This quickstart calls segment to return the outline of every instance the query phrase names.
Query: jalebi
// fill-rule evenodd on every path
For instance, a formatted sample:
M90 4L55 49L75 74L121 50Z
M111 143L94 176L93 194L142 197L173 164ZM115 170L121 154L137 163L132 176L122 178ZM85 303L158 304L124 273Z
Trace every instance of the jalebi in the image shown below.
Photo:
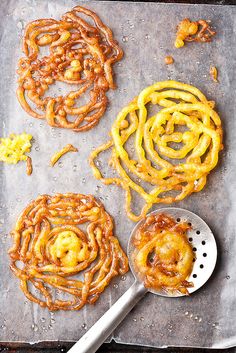
M94 150L90 157L90 164L93 170L94 176L105 184L115 183L123 187L126 192L126 210L129 218L134 221L138 221L145 216L154 203L170 203L182 200L191 193L200 191L205 186L208 173L217 165L219 152L223 148L221 120L216 111L212 109L213 102L208 100L196 87L176 81L163 81L146 88L128 105L118 114L111 131L112 139ZM119 177L104 178L94 161L99 154L112 147L110 165L118 172ZM131 190L136 191L146 202L139 216L135 215L131 210ZM156 114L149 116L148 109L155 105L160 109ZM127 150L130 139L134 147ZM141 182L146 184L142 187ZM150 187L148 191L146 186Z
M193 287L192 283L187 281L192 271L194 256L193 250L187 238L187 231L192 227L185 222L178 223L171 217L165 214L148 215L138 228L132 240L135 249L132 255L132 262L138 277L142 280L147 288L158 290L163 290L169 292L179 292L188 296L188 287Z
M113 232L113 222L111 217L100 203L91 195L73 194L57 194L54 196L42 195L28 205L20 215L12 232L14 243L9 252L11 260L10 268L19 279L21 288L28 299L51 310L78 310L88 303L95 303L101 294L108 285L113 277L128 272L128 260ZM78 274L83 274L83 278L78 278ZM61 294L57 294L55 290L59 290Z

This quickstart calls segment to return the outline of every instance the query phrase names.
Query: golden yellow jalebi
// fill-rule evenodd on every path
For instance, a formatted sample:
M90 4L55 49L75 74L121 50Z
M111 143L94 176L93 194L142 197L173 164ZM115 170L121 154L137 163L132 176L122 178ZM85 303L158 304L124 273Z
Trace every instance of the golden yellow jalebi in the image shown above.
M187 231L192 227L186 222L177 223L173 218L166 214L158 214L156 215L149 215L141 224L138 228L132 240L134 251L132 255L132 261L136 272L139 277L144 283L146 287L158 290L163 290L169 292L179 292L188 296L188 287L193 287L192 283L187 281L192 271L194 258L193 250L187 238Z
M128 260L113 232L113 222L111 217L100 203L91 195L73 194L58 194L54 196L44 195L40 196L26 207L20 215L12 232L14 243L9 252L11 260L10 268L20 280L21 288L28 299L52 310L78 310L88 303L93 304L108 285L113 277L128 272ZM60 295L56 294L54 289L61 291ZM75 277L83 273L83 278Z
M213 109L214 102L208 100L196 87L176 81L163 81L146 88L128 105L119 113L111 131L112 139L92 152L90 162L95 177L102 180L104 184L116 183L124 188L126 192L126 210L129 218L134 221L140 220L155 203L170 203L181 200L192 193L200 191L206 183L208 173L217 165L219 152L222 148L222 132L220 116ZM95 164L95 158L102 152L112 147L112 152L110 164L118 172L119 177L104 178ZM144 199L145 203L140 215L135 215L131 210L131 190L136 191ZM159 112L149 117L147 105L159 107ZM134 148L127 151L127 147L130 138L134 138ZM151 191L146 190L147 186L152 187ZM145 187L139 183L144 181Z

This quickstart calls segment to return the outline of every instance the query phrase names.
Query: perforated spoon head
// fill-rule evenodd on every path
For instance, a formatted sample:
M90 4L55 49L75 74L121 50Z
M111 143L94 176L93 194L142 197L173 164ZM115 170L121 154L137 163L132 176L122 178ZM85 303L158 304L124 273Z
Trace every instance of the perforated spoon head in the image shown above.
M164 213L171 216L178 222L187 222L192 228L187 232L188 240L192 246L195 256L192 272L188 279L188 281L193 283L193 287L188 288L189 294L193 293L204 285L210 277L215 267L217 258L217 248L214 236L208 225L197 215L185 209L169 207L167 208L160 208L150 213L149 215L154 215ZM128 257L131 270L135 278L140 281L138 274L135 269L133 261L134 248L133 243L133 238L136 232L144 220L141 220L134 228L131 234L128 245ZM147 289L154 294L167 297L180 297L185 295L183 293L177 292L170 293L163 290L157 290L150 288Z

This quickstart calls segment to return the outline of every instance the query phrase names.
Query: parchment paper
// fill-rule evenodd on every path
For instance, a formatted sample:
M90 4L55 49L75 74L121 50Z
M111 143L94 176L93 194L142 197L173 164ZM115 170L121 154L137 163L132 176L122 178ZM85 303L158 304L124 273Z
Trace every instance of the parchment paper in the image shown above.
M85 332L133 282L131 273L123 278L116 278L94 306L87 306L79 312L62 312L51 313L28 301L19 288L19 281L10 273L7 252L11 243L9 234L20 211L40 193L69 192L91 193L100 198L115 220L117 233L122 245L126 247L129 234L134 224L128 220L124 211L124 193L115 186L104 186L93 178L87 159L92 148L106 140L108 132L119 110L145 87L159 80L173 79L196 85L211 99L217 101L217 109L221 116L225 134L224 138L225 150L221 153L219 165L209 176L207 185L202 192L192 195L177 206L186 208L200 215L211 227L217 240L219 255L216 270L207 285L190 297L175 299L162 298L149 294L141 301L114 333L113 338L118 342L146 345L158 347L173 346L227 347L236 345L236 273L235 269L236 241L235 233L236 219L236 183L235 174L236 166L235 85L236 29L236 6L221 6L115 2L88 1L84 4L97 12L108 26L112 28L115 36L124 49L125 57L115 68L118 90L109 93L110 105L100 124L89 132L77 134L67 130L50 128L46 123L28 116L21 108L16 99L16 63L21 54L20 39L25 23L36 18L59 17L62 13L83 2L70 0L3 0L0 5L1 46L0 55L1 71L0 88L1 120L1 136L25 131L35 136L31 154L34 170L32 177L26 176L24 162L16 166L0 164L1 189L0 212L1 233L0 238L0 341L36 342L50 340L74 341L79 339ZM191 43L178 51L173 47L175 28L178 22L185 17L211 19L218 33L211 44ZM80 149L78 154L68 154L60 164L51 169L49 162L51 155L68 143L72 143ZM215 65L219 70L219 84L214 83L209 76L210 65ZM172 54L176 62L168 67L164 63L164 56Z

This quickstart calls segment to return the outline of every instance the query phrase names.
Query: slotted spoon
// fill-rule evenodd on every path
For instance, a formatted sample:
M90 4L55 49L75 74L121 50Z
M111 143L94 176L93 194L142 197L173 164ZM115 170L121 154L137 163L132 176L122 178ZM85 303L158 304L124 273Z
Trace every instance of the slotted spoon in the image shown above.
M100 346L121 322L136 304L148 291L154 294L167 297L179 297L185 295L181 293L168 293L164 291L159 291L145 288L143 284L139 279L132 262L132 254L134 250L132 243L132 239L137 229L143 221L142 219L134 228L130 236L128 246L128 255L130 268L135 278L135 282L87 332L68 352L73 353L95 353ZM195 260L192 272L188 280L195 285L187 290L190 294L194 292L204 285L212 274L216 263L217 255L217 248L214 236L207 224L197 215L185 209L175 208L170 207L156 210L149 214L156 214L165 213L173 217L177 222L184 221L190 224L192 228L188 232L188 239L192 246L195 253Z

